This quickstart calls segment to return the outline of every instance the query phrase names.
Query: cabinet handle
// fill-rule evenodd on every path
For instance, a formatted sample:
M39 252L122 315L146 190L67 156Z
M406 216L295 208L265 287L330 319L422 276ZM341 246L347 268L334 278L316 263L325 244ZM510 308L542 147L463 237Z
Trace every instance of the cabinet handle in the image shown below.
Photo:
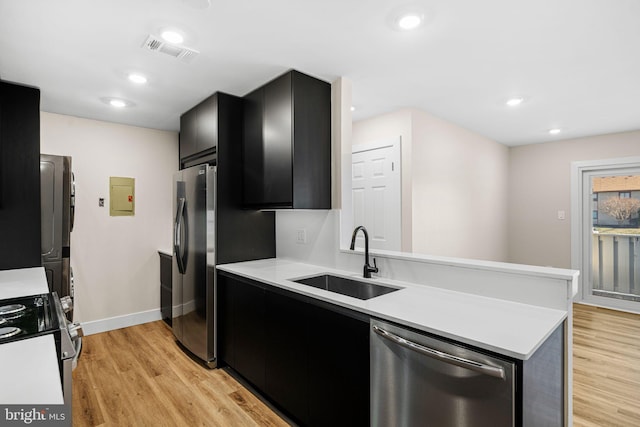
M505 380L505 372L503 368L490 365L463 358L424 346L405 339L399 336L374 325L372 327L374 332L380 336L393 342L403 347L432 358L454 365L472 370L484 374Z

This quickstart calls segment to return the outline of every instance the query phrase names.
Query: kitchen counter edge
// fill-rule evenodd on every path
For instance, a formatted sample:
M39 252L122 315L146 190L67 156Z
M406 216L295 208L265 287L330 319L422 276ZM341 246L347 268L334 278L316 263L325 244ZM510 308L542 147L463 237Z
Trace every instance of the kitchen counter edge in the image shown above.
M263 260L218 265L217 269L332 304L463 343L520 360L527 360L567 317L566 311L541 307L427 286L386 279L373 279L374 283L403 287L402 291L394 292L364 301L297 283L291 280L326 273L366 280L355 273L319 266L274 258Z

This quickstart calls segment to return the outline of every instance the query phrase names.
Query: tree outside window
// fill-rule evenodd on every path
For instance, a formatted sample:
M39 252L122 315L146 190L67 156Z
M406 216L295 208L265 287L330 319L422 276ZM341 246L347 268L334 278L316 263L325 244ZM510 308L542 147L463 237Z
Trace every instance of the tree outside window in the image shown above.
M617 221L619 225L629 221L634 215L637 215L640 210L640 200L636 199L630 198L630 192L628 197L623 197L621 192L621 196L608 199L600 203L599 207L602 212L612 217Z

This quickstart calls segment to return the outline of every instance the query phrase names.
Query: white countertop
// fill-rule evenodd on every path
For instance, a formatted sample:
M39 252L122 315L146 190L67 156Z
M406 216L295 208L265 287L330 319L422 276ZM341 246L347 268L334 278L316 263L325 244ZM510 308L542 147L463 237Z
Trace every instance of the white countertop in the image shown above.
M41 336L0 344L0 376L3 385L10 385L10 387L0 387L0 404L64 404L57 354L53 334ZM49 293L44 267L0 271L0 300Z
M158 249L158 253L160 253L167 256L172 257L173 253L173 251L165 248L160 248L162 249Z
M11 404L24 405L64 404L60 375L57 359L54 338L52 334L16 341L0 345L0 377L4 386L0 388L0 404L7 405Z
M35 267L33 268L17 269L0 271L0 300L49 293L45 272L43 267Z
M326 273L362 279L360 275L324 267L277 259L268 259L216 266L221 270L311 297L380 318L518 359L527 360L567 316L567 311L557 310L427 286L385 279L370 279L375 283L386 284L404 289L367 300L361 300L297 283L290 280Z

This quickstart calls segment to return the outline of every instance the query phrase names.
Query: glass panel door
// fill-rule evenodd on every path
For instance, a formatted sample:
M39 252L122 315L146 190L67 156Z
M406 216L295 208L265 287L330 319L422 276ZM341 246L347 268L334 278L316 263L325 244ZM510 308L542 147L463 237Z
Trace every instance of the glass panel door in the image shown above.
M583 239L585 259L583 273L583 297L586 301L609 307L636 311L640 310L640 168L628 168L626 169L608 169L586 172L583 176L583 206L584 230Z

